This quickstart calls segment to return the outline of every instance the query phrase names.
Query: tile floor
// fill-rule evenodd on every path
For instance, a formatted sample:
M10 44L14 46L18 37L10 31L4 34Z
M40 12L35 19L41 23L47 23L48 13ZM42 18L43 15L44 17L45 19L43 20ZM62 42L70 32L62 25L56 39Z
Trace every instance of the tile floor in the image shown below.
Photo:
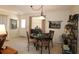
M18 37L14 39L10 39L9 41L5 41L4 45L5 46L3 47L8 46L17 50L18 52L18 54L40 54L40 53L39 49L37 52L36 49L33 45L34 44L30 44L30 51L28 52L27 44L28 46L27 42L27 38L23 37ZM51 51L51 54L61 54L62 50L61 48L61 44L54 43L56 44L53 45L53 49L51 46L51 50L50 48ZM48 51L47 50L43 50L43 54L48 54Z

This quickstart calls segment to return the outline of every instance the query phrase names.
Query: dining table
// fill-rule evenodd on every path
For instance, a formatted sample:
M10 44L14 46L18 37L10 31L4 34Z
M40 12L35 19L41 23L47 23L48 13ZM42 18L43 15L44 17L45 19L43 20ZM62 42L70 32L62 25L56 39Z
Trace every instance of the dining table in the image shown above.
M37 51L38 49L39 51L39 40L41 43L41 53L42 55L43 47L43 41L48 41L48 45L49 49L48 47L49 53L50 55L50 33L41 33L35 34L34 32L34 36L32 33L32 36L35 40L36 38L36 46L35 46Z

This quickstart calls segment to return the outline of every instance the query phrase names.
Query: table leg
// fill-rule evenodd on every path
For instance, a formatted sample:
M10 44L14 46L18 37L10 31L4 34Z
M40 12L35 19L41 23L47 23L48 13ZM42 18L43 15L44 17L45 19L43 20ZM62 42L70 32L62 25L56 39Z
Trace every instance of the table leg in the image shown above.
M50 40L48 43L48 51L50 55Z
M42 53L42 49L43 43L41 39L41 41L41 55Z
M36 50L39 50L39 43L38 45L39 40L37 40L36 45Z

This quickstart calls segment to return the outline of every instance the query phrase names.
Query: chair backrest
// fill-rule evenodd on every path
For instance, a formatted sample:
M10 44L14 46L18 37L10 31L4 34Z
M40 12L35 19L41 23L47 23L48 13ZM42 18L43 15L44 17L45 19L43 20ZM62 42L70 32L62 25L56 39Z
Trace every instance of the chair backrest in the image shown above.
M30 34L35 33L35 29L31 29L30 32Z
M29 44L29 33L27 32L26 31L28 42Z
M54 35L54 31L52 30L49 31L50 35L50 39L52 40Z

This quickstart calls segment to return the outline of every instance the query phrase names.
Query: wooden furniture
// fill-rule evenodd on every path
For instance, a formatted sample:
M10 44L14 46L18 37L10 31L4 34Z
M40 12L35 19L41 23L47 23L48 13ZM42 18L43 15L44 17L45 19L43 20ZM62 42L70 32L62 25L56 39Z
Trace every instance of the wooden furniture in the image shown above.
M53 48L53 40L54 32L55 31L51 30L48 32L50 33L50 37L49 37L51 41L50 41L52 45Z
M33 39L33 35L36 33L35 29L31 29L30 31L30 35L29 33L31 39Z
M0 52L1 54L2 47L6 39L7 35L6 29L4 24L0 24Z
M48 52L50 55L50 41L51 43L50 38L50 33L44 33L44 35L41 39L40 42L41 40L41 46L40 44L41 48L41 53L42 55L43 48L44 46L46 50L48 47Z
M3 34L5 35L0 35L0 52L1 54L1 50L4 49L2 47L6 39L7 34Z
M28 52L29 50L30 44L33 43L35 47L36 39L31 39L29 33L27 32L26 31L28 43Z
M53 41L52 40L54 35L54 31L50 30L50 32L48 33L44 33L40 30L42 29L35 28L37 29L33 29L29 32L31 32L31 36L33 39L31 40L36 39L35 46L36 44L36 50L40 50L38 49L41 48L41 54L44 46L46 50L48 47L48 53L50 53L50 41L53 47ZM28 41L28 45L29 43L29 36L27 32ZM29 45L28 46L28 51L29 49Z
M68 23L65 27L66 32L69 32L65 35L63 35L63 46L65 45L69 47L68 48L67 52L63 50L65 49L63 48L62 49L63 53L72 53L73 54L77 53L77 48L78 36L78 22L79 14L74 14L76 15L70 15L69 18Z
M33 37L37 40L36 44L36 48L37 50L42 49L40 50L41 52L42 55L43 47L48 48L48 52L50 55L50 40L49 36L50 38L49 33L40 33L35 36Z
M6 35L7 37L6 33L5 35L0 35L0 49L1 49L6 39Z
M18 53L17 50L16 50L12 48L7 46L5 49L1 50L1 53L4 54L17 54Z

